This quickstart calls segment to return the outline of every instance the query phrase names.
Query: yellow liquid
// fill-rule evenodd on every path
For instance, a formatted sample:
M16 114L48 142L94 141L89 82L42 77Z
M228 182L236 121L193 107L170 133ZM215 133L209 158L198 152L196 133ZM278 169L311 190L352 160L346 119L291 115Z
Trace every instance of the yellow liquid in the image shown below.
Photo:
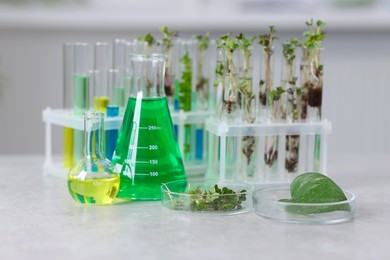
M64 168L66 168L68 169L72 167L73 163L73 148L74 150L73 143L73 137L74 133L73 128L69 128L65 127L63 129L63 158Z
M111 203L116 196L118 192L120 179L118 174L102 174L108 176L103 178L101 173L89 173L84 180L80 180L75 176L68 176L68 189L73 199L82 204L89 204L102 205ZM95 178L89 176L99 175Z
M106 109L108 105L109 101L109 97L94 97L94 110L106 113Z

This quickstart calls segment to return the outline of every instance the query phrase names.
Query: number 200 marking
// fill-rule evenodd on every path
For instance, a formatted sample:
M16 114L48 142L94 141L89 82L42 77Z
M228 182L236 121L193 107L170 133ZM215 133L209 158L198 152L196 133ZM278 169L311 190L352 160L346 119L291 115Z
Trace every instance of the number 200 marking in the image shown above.
M149 145L149 150L158 150L158 145Z

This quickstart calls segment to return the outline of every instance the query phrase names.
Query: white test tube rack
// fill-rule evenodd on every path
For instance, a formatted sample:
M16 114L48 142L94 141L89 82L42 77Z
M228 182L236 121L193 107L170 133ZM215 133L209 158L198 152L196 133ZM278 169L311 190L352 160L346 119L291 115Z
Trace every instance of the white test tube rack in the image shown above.
M236 124L231 124L215 118L210 118L206 120L206 130L209 134L208 155L209 155L208 170L206 177L216 179L232 179L260 185L265 184L289 183L298 174L308 171L315 171L314 162L314 148L308 149L309 145L314 147L314 139L316 135L320 137L320 155L318 170L322 173L327 174L326 168L327 162L328 136L332 130L332 126L331 122L325 119L317 122L275 123ZM232 151L227 150L227 142L228 138L238 140L245 136L254 136L259 143L257 147L256 166L257 171L254 176L249 177L238 169L239 162L233 161L234 169L227 169L227 153ZM266 176L262 175L262 167L260 165L263 159L264 143L259 140L267 136L278 136L282 141L278 144L279 151L278 169L276 174L270 178ZM301 144L299 157L301 162L297 174L287 174L284 166L285 158L285 139L286 135L299 135L302 142ZM240 154L240 147L236 146L236 154Z
M62 127L67 127L83 131L84 129L83 117L75 116L69 111L62 109L52 109L48 107L42 113L42 118L45 124L45 160L43 166L43 173L46 175L50 175L65 179L66 180L69 169L64 168L61 159L59 162L54 160L53 156L52 141L52 126L54 125ZM186 124L204 124L206 119L212 115L213 111L197 111L185 112L181 110L177 112L171 112L172 123L178 125L178 131L182 133L184 132L184 128ZM195 163L186 163L184 160L186 172L190 176L195 176L204 175L207 169L207 162L205 159L204 161ZM117 117L106 117L104 126L105 130L109 130L120 129L123 118L119 116ZM178 139L179 146L182 152L184 148L184 136L179 134Z

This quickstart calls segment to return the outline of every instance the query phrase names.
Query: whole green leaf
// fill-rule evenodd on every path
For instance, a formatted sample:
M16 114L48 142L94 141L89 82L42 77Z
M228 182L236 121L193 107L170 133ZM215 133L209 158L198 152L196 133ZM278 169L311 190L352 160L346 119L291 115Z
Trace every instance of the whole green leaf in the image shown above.
M323 203L343 201L347 199L344 193L340 187L328 177L322 174L313 172L309 172L303 174L296 177L291 184L291 194L293 202L308 203Z
M291 184L290 189L291 195L291 199L281 199L280 202L303 203L330 203L348 200L340 187L328 177L322 174L313 172L309 172L300 175L295 178ZM349 211L350 209L349 205L321 206L312 207L298 206L293 206L291 205L286 208L287 211L300 214L311 214L329 212L340 210L344 210Z

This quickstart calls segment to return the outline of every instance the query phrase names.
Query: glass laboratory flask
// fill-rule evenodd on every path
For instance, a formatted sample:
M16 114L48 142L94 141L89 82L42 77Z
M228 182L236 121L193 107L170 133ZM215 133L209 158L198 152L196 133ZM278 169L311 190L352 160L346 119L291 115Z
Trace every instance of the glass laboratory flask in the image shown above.
M160 54L135 54L129 56L129 71L131 80L130 89L130 93L121 129L117 141L113 162L116 172L120 173L120 186L118 197L135 200L157 200L161 199L161 183L177 180L185 180L186 177L182 158L177 141L175 137L167 100L164 89L165 56Z
M68 177L68 189L73 199L77 202L83 204L94 204L98 205L109 204L116 196L118 192L120 179L118 174L113 172L113 164L105 157L104 146L104 112L84 112L84 155L70 170Z

